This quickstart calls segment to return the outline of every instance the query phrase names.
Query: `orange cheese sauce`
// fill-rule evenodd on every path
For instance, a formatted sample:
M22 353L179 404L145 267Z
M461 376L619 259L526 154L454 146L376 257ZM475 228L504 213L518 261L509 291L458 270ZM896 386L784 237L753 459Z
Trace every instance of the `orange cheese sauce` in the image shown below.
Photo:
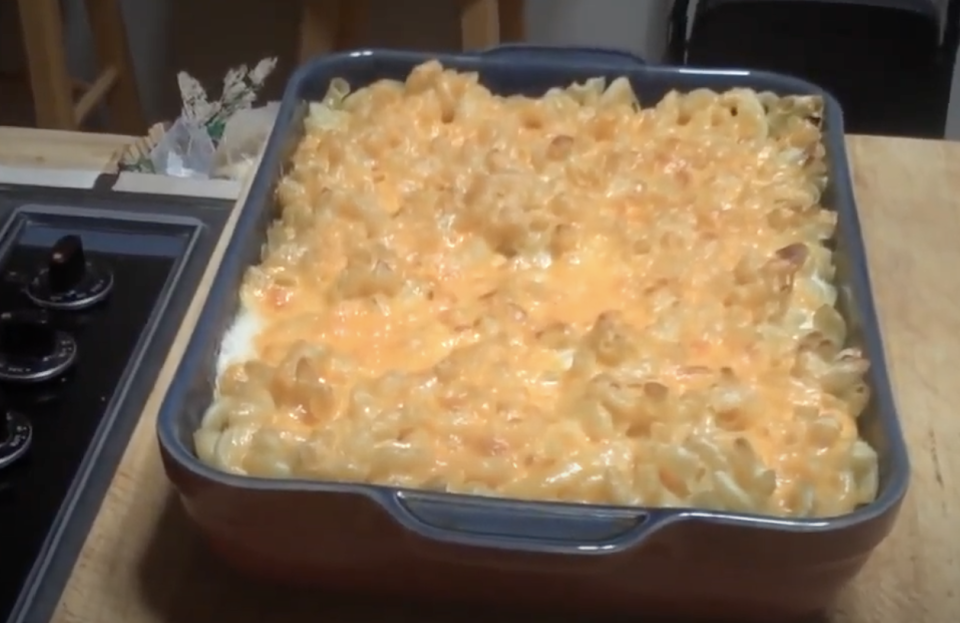
M830 252L823 243L833 235L835 216L818 205L824 170L814 103L747 92L672 94L648 109L639 107L625 81L553 91L540 99L493 96L471 74L456 74L430 62L414 71L405 83L380 81L339 101L313 106L304 138L277 193L281 209L260 264L251 268L241 292L249 335L235 330L221 356L219 393L196 437L199 458L223 470L255 476L355 481L506 497L629 505L701 507L789 516L840 515L873 498L876 488L876 454L858 436L856 418L867 402L866 362L855 349L845 349L845 324L836 312Z

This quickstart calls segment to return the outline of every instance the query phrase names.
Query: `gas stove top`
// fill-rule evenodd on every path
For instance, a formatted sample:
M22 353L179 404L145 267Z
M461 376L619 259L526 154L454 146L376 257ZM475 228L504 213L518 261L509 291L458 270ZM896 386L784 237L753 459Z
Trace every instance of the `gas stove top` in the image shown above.
M51 614L147 398L229 212L231 201L142 195L104 191L76 191L0 186L0 621L46 621Z

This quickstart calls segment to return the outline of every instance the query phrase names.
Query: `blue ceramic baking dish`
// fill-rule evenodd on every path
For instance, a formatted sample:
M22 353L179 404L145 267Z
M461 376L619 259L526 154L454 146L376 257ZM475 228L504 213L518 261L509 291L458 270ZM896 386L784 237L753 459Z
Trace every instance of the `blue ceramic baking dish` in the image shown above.
M289 81L274 129L192 337L159 414L158 433L164 464L188 511L218 553L236 565L263 577L372 594L530 606L557 610L763 622L792 620L826 607L891 529L908 485L908 459L890 387L845 148L842 113L836 101L814 85L789 77L753 71L722 71L650 66L632 55L615 51L509 46L477 54L445 55L373 50L326 56L301 67ZM860 421L863 435L880 454L880 490L876 500L848 515L829 519L793 520L690 509L621 508L503 500L333 482L281 481L225 475L197 460L191 438L214 394L216 358L223 334L238 310L238 290L246 268L258 261L267 228L276 215L275 186L301 133L307 103L322 98L332 78L345 78L355 89L384 78L403 79L414 66L432 58L455 69L479 72L482 82L496 93L539 96L551 88L597 76L629 78L642 101L657 101L670 90L749 88L787 94L821 95L825 101L824 128L830 177L824 204L838 213L836 256L841 312L848 322L852 344L862 348L872 363L869 378L873 399Z

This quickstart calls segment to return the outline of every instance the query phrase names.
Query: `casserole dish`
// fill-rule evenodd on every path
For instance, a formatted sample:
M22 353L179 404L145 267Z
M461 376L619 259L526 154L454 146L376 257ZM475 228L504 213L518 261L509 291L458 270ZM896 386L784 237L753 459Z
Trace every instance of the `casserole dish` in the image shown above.
M791 620L825 607L891 528L907 486L908 462L887 376L843 142L842 115L836 101L811 84L783 76L745 71L710 71L648 67L632 56L608 51L519 47L500 48L476 55L443 56L366 50L317 60L297 71L287 88L276 125L206 303L159 415L158 433L164 465L192 517L220 555L241 568L276 580L403 596L583 610L592 614L618 613L752 621ZM642 101L658 100L671 90L744 87L783 94L820 95L825 98L824 139L829 161L829 185L823 203L838 214L835 254L839 295L838 308L847 321L851 344L862 348L872 364L868 378L873 398L860 420L861 434L879 453L879 492L875 501L847 515L826 519L788 519L690 509L649 509L502 500L359 484L260 479L224 474L198 461L191 439L214 395L220 342L239 309L238 293L246 268L259 261L268 226L275 217L275 186L301 134L308 102L322 99L332 78L343 78L356 88L383 78L403 79L412 68L432 57L456 70L479 71L481 82L496 93L538 95L550 88L595 77L628 77Z

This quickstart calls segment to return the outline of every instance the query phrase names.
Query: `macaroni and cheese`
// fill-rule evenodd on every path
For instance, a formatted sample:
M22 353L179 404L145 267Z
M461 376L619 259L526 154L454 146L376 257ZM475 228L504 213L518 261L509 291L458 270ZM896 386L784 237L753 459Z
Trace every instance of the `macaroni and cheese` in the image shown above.
M270 228L261 263L250 268L242 287L242 311L225 338L219 362L217 394L194 438L199 459L223 471L249 476L359 482L512 498L606 504L706 508L784 516L835 516L875 498L878 456L858 435L857 420L870 395L864 377L869 364L857 349L846 347L846 325L836 309L831 252L825 244L835 229L835 214L818 205L827 178L819 117L823 101L815 97L782 97L748 90L673 92L651 106L637 101L628 79L592 80L534 98L493 95L473 73L457 73L431 61L416 68L404 82L383 80L352 93L336 80L324 102L311 104L304 136L278 189L279 216Z

